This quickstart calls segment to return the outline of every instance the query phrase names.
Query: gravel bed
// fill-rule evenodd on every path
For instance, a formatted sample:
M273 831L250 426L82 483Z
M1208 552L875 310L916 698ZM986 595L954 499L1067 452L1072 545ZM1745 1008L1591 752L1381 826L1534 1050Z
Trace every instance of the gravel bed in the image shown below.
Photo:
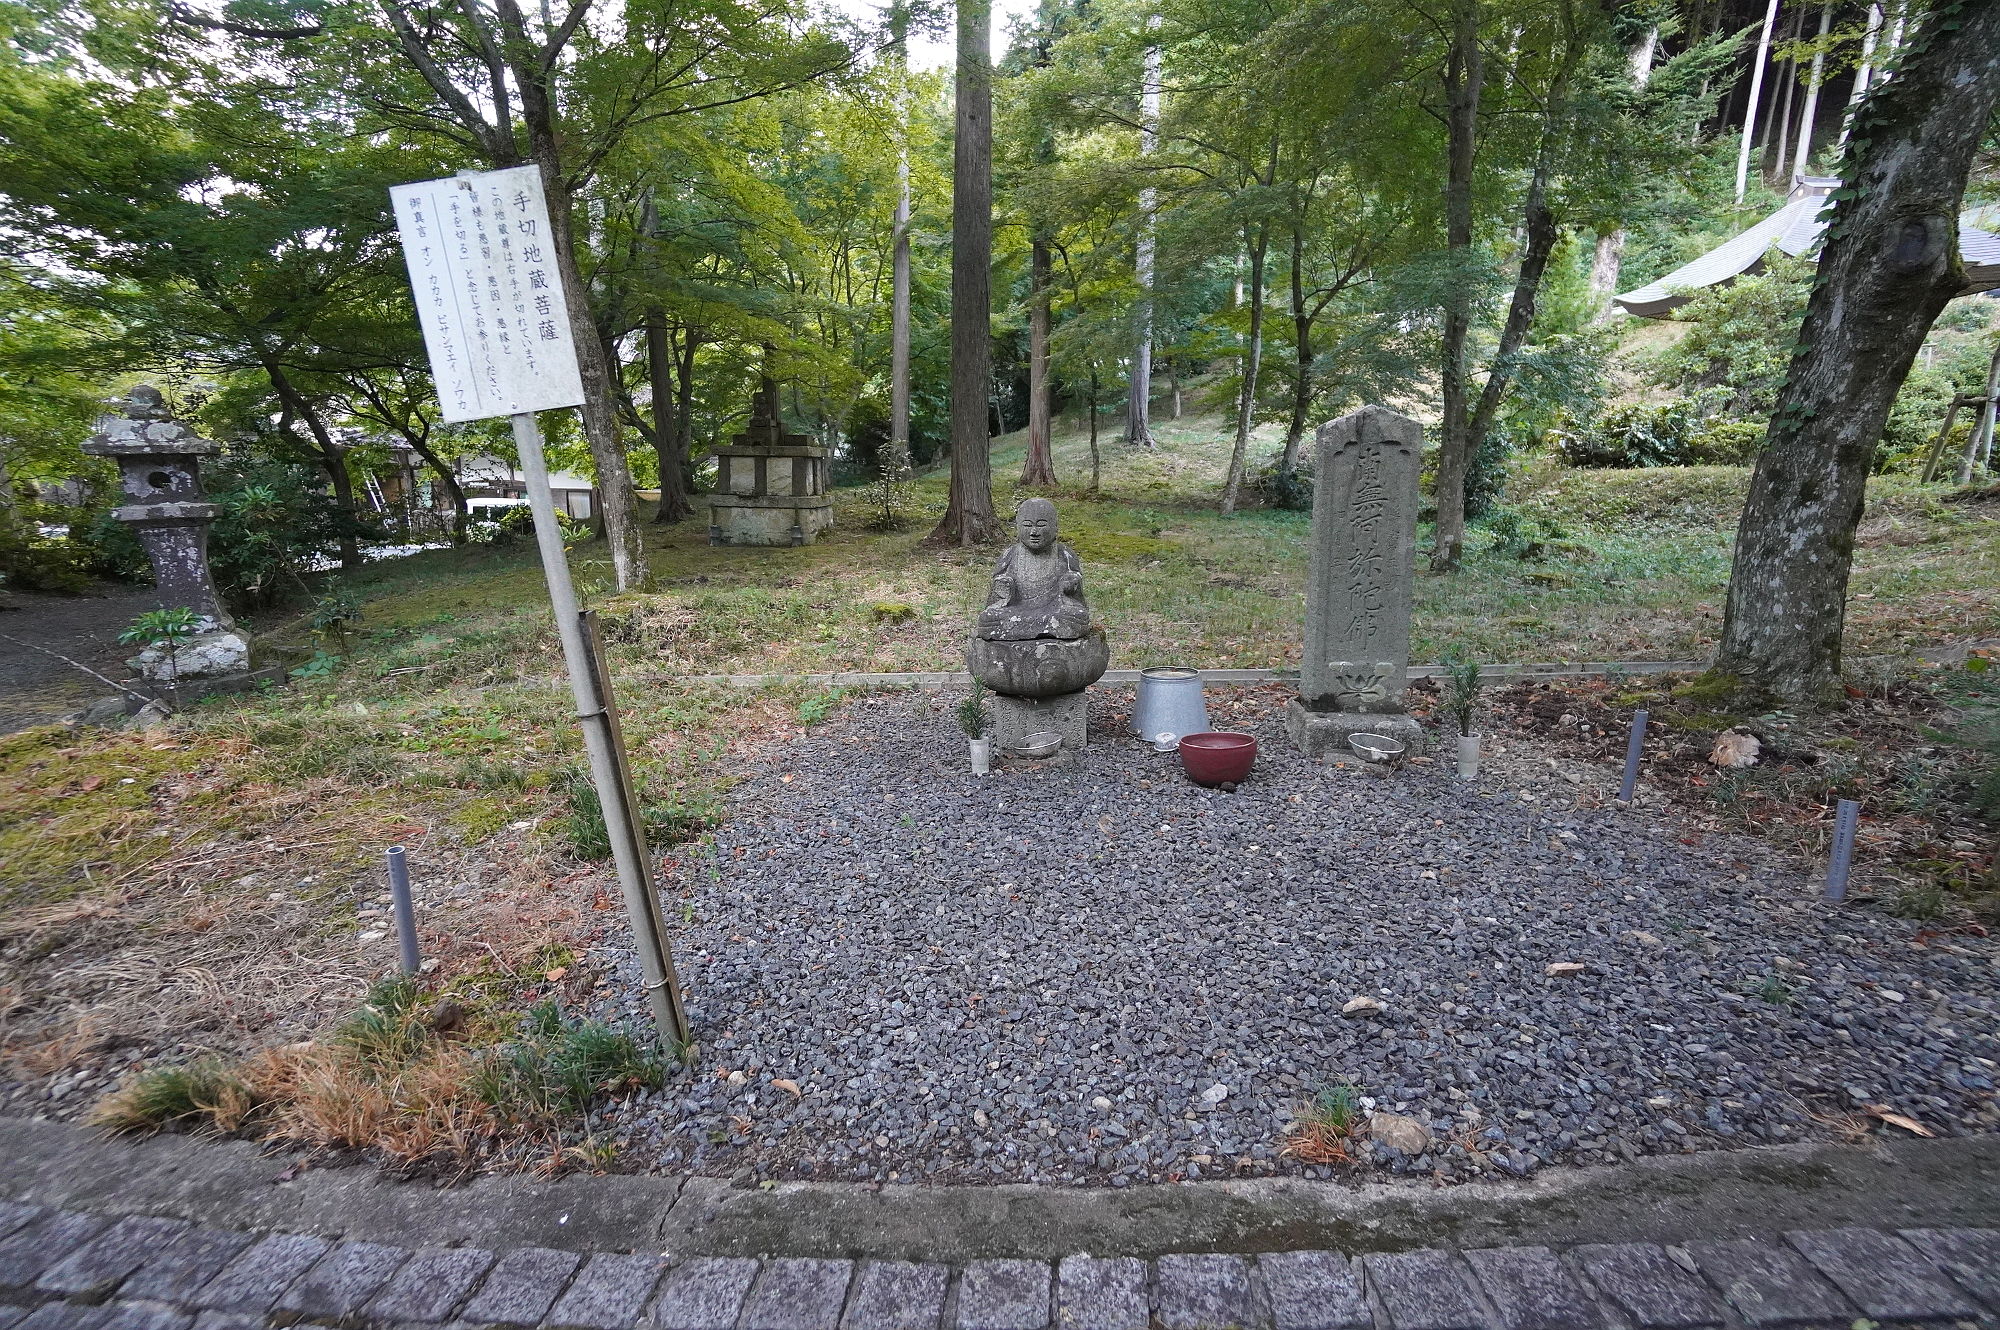
M2000 1129L2000 948L1981 938L1933 935L1867 908L1819 905L1816 882L1754 840L1695 837L1660 810L1608 808L1615 772L1560 764L1516 743L1477 782L1459 782L1441 761L1388 776L1306 762L1286 742L1274 692L1241 702L1262 749L1254 777L1234 794L1202 789L1121 732L1130 689L1094 692L1093 746L1070 765L971 777L947 698L865 696L752 769L711 846L683 850L663 882L699 1048L698 1063L659 1091L614 1104L595 1121L638 1163L749 1180L769 1178L1127 1183L1269 1173L1346 1176L1283 1156L1286 1124L1320 1088L1349 1081L1369 1108L1418 1118L1435 1136L1419 1154L1368 1142L1358 1165L1454 1181L1570 1163L1888 1131L1870 1105L1945 1135ZM629 953L594 958L621 971L608 992L637 991ZM1379 1016L1341 1016L1360 994L1384 1005Z

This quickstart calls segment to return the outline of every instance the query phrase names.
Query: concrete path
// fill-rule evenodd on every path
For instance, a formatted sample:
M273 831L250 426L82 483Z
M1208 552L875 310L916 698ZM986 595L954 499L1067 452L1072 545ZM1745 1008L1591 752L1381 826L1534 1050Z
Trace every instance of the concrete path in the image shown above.
M588 1327L592 1330L898 1330L1150 1330L1533 1330L1942 1323L2000 1327L2000 1141L1988 1138L1705 1154L1612 1169L1552 1171L1525 1183L1443 1189L1267 1181L1113 1190L792 1184L741 1190L710 1178L483 1178L456 1189L393 1181L370 1169L302 1170L298 1156L180 1138L108 1142L63 1124L0 1119L0 1302L0 1330L234 1330L271 1325Z

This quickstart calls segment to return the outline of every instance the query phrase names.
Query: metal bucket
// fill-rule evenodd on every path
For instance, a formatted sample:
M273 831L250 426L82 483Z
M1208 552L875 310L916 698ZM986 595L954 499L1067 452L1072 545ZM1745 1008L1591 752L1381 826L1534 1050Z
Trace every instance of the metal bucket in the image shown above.
M1151 742L1163 734L1171 734L1177 739L1183 735L1206 732L1210 729L1199 671L1190 667L1156 667L1141 671L1132 720L1134 733Z

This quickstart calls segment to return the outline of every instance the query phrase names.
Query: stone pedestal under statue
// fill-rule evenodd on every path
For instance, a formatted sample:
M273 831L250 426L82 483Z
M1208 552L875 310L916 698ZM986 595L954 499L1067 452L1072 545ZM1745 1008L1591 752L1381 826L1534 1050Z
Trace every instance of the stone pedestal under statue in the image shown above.
M779 417L776 384L766 378L753 399L752 418L747 431L735 435L732 446L715 451L718 473L714 492L709 496L711 545L796 546L810 544L834 523L826 449L811 444L806 436L785 432Z
M1412 756L1424 748L1424 731L1405 709L1422 426L1382 407L1366 406L1319 428L1300 695L1285 712L1288 735L1300 750L1313 757L1344 762L1359 761L1348 742L1353 734L1374 733L1399 741Z
M250 648L216 593L207 561L207 527L222 509L207 500L200 479L200 458L218 451L216 446L171 417L158 390L144 385L134 388L124 401L122 414L100 418L97 431L81 446L86 453L111 457L119 466L125 503L113 511L117 519L131 525L152 563L161 608L187 608L200 618L195 635L171 653L150 646L128 663L143 676L160 684L243 675L249 671Z
M1023 502L1016 517L1017 542L1004 552L996 567L987 607L980 616L965 656L971 674L993 692L994 737L1003 752L1012 751L1029 735L1051 731L1061 737L1064 750L1079 750L1088 745L1087 692L1109 665L1109 647L1102 630L1094 626L1083 593L1080 561L1074 551L1058 542L1055 506L1043 498Z

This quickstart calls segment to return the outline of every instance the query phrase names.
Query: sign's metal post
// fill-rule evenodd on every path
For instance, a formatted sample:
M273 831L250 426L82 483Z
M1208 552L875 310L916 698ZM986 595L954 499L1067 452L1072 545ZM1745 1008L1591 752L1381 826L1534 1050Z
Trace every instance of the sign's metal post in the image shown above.
M537 167L522 166L394 186L390 193L444 422L510 418L526 482L536 535L592 774L636 942L649 1004L662 1035L685 1047L690 1034L652 881L644 832L630 784L601 652L593 655L578 608L553 501L536 411L580 406L585 399L544 186Z
M1840 799L1837 804L1836 818L1824 896L1828 902L1841 902L1846 897L1851 867L1860 806L1856 800Z
M1618 798L1622 802L1629 802L1634 795L1643 753L1643 745L1649 717L1649 710L1641 708L1635 713L1629 734L1624 769Z
M611 704L608 679L586 640L585 617L580 614L556 515L539 428L533 413L520 413L511 419L540 553L592 775L637 947L649 1005L659 1026L676 1044L685 1046L691 1038L651 878L649 856L626 773L624 753Z

